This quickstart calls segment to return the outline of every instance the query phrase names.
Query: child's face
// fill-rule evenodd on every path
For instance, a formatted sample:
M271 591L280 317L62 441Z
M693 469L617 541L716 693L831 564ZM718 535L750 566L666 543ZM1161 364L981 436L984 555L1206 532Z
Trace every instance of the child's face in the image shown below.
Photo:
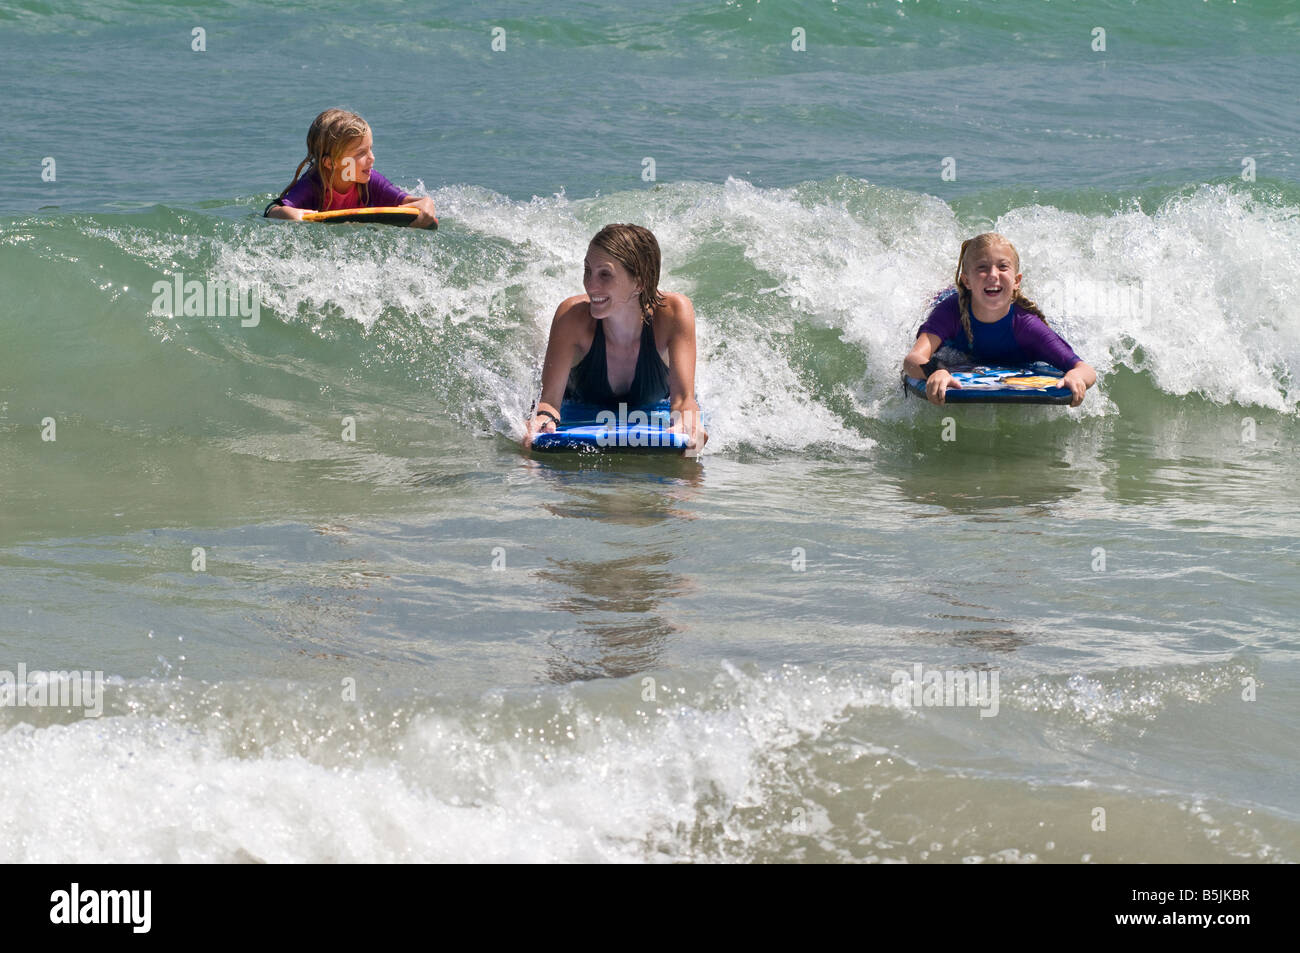
M324 166L331 174L331 188L336 191L347 192L357 183L365 184L369 181L374 162L372 135L368 133L349 142L335 169L329 156L324 159Z
M1016 273L1017 261L1013 249L1006 245L992 245L969 256L963 266L962 284L971 291L972 309L980 319L997 320L1008 312L1023 275Z

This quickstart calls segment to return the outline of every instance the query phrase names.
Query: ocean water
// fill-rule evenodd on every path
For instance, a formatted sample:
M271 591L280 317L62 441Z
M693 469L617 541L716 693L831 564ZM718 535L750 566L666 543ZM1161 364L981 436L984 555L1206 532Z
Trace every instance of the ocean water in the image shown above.
M1300 859L1298 652L1300 365L1300 12L1293 3L912 2L476 5L131 3L0 4L0 77L9 93L0 163L0 695L23 669L25 700L82 688L81 704L0 706L0 857L7 861L1295 862ZM712 438L700 459L530 457L518 448L555 304L581 289L581 258L590 235L613 220L647 224L664 247L663 287L690 295L698 312L698 390ZM992 227L1017 243L1029 293L1101 378L1080 408L934 407L903 396L897 373L930 295L950 283L960 240ZM373 125L378 170L438 203L438 232L292 225L259 217L294 171L311 117L331 104L355 108ZM257 312L189 314L163 299L176 282L230 283Z

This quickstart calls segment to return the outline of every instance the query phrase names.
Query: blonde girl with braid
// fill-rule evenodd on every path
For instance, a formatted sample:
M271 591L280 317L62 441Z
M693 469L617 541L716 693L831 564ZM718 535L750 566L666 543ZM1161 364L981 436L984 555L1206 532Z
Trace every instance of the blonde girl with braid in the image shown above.
M307 155L300 163L291 182L264 212L267 217L296 220L311 212L383 206L412 206L420 211L412 226L426 228L436 223L434 203L429 197L416 197L404 192L374 170L373 138L369 125L357 114L340 109L327 109L315 118L307 134Z
M1010 365L1045 362L1064 372L1062 383L1074 395L1070 406L1078 406L1098 378L1094 369L1078 357L1067 342L1049 327L1041 309L1021 292L1020 260L1016 249L1003 235L986 232L962 243L953 288L938 297L918 333L915 345L904 360L905 374L926 381L926 396L933 403L943 405L947 388L961 388L953 375L933 363L933 355L945 345L967 353L976 363Z

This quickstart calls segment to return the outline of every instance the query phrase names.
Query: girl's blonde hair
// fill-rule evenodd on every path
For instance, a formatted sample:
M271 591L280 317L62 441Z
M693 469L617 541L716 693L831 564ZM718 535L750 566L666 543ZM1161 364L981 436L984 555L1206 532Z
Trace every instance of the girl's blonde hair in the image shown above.
M371 132L370 127L359 115L342 109L332 108L320 113L311 124L307 136L307 155L297 168L292 181L279 195L282 199L298 180L305 166L307 175L316 174L322 189L322 212L329 209L335 193L331 186L333 175L324 175L323 160L329 157L331 169L337 169L347 150L347 146L353 141ZM361 184L360 204L364 206L369 204L367 184Z
M973 333L970 322L970 312L972 296L971 290L962 283L967 261L976 254L996 245L1004 245L1010 249L1014 264L1014 272L1020 274L1020 262L1018 254L1013 244L1001 234L989 232L978 235L962 243L954 281L958 292L961 324L968 341L968 346L973 347ZM1013 304L1037 316L1047 324L1047 319L1038 305L1017 289L1014 294Z
M659 246L653 233L641 226L632 224L607 224L593 237L590 244L600 249L622 264L641 287L639 296L643 319L647 324L652 320L655 309L663 303L663 296L658 290L661 267L661 255Z

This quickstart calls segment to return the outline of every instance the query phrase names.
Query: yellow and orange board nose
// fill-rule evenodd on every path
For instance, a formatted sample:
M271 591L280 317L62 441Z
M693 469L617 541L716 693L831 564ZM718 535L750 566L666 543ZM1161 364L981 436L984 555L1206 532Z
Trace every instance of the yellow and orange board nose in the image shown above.
M998 383L1003 386L1013 386L1033 388L1056 387L1061 386L1060 378L1044 376L1003 377Z
M308 213L303 216L304 221L336 224L343 223L383 224L399 226L410 226L419 215L419 210L411 206L387 206L385 207L366 207L351 209L342 209ZM429 227L433 229L437 228L436 218Z

